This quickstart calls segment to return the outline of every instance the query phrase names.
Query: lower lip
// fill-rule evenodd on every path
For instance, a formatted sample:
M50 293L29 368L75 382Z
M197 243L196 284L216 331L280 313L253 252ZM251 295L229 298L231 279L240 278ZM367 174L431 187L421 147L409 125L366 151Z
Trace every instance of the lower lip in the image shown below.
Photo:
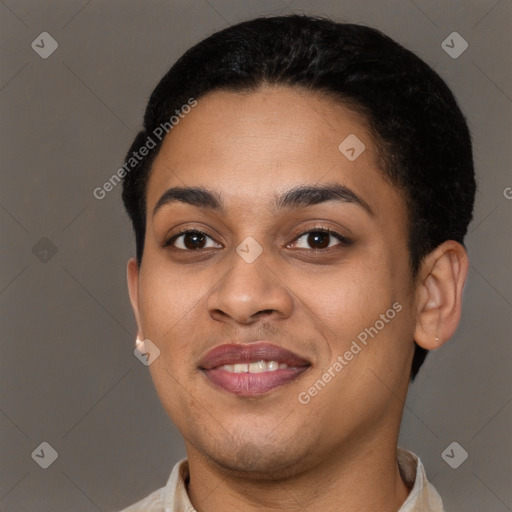
M288 383L296 379L307 370L308 366L295 368L279 369L271 372L251 373L246 372L242 373L233 373L218 368L207 370L203 370L203 372L211 382L228 392L240 396L256 396L270 391Z

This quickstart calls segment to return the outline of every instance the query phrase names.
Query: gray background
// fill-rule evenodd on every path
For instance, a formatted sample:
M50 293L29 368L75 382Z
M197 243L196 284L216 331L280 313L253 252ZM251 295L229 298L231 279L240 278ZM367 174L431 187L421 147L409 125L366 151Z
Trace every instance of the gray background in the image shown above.
M2 433L0 495L1 512L52 512L111 511L135 501L164 484L175 461L185 455L181 438L161 407L152 386L148 370L133 355L135 327L126 292L125 263L135 250L129 223L121 207L119 187L99 201L91 193L116 171L142 121L142 114L150 92L169 67L188 47L216 30L257 15L296 12L321 14L377 27L423 57L448 81L468 118L472 130L479 184L476 212L467 240L471 261L462 321L456 336L439 351L432 353L412 388L406 405L400 443L420 455L435 486L443 497L448 511L512 511L510 344L512 294L511 277L511 68L510 63L512 0L428 1L276 1L191 0L179 1L64 0L59 1L7 0L0 2L1 44L2 166L0 200L1 250L0 300L2 309L0 429ZM440 454L454 440L470 454L457 470L449 467ZM60 454L48 469L41 469L30 454L45 440ZM470 44L460 58L452 59L440 45L455 30ZM45 30L58 42L58 49L45 60L30 45Z

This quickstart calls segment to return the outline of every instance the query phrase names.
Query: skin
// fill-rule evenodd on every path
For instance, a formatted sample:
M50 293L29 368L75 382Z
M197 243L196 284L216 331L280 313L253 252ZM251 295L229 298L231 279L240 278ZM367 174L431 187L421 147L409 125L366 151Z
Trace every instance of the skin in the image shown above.
M396 512L409 494L396 464L396 445L414 348L412 339L428 349L436 348L454 333L460 318L461 297L468 266L466 252L460 244L448 240L425 258L416 279L412 279L407 248L408 218L402 193L383 176L375 142L364 118L331 99L315 93L285 87L269 86L250 93L216 91L198 99L198 104L165 139L151 172L147 190L147 225L144 253L140 268L133 258L128 264L128 284L140 339L151 339L162 353L149 368L161 401L185 439L191 474L188 493L197 511L353 511L373 510ZM238 397L213 385L198 368L199 359L214 346L231 342L249 343L262 338L294 352L311 362L310 368L296 380L255 398ZM355 202L335 201L277 211L272 207L275 195L301 185L329 184L346 186L369 206L371 213ZM403 308L306 406L296 398L313 385L346 352L359 333L373 325L396 302ZM179 202L164 204L153 217L153 208L167 188L201 186L222 196L224 212ZM186 228L206 232L207 249L200 250L163 247L166 240ZM367 148L355 161L349 161L337 147L350 134L356 134ZM309 243L307 232L328 228L351 240L348 246L332 235L325 250ZM255 239L264 251L253 263L248 263L234 250L247 236Z

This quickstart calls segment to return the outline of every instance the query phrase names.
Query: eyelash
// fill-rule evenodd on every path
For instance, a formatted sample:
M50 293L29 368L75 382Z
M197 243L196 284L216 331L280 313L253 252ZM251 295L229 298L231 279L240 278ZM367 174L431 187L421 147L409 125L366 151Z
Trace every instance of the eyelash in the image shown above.
M302 232L293 239L293 242L297 242L301 238L312 233L320 233L324 235L328 235L337 239L339 243L335 246L348 246L352 244L352 240L349 239L337 232L329 228L319 226ZM328 249L332 249L332 247L329 247L321 249L316 248L304 249L302 250L318 251L322 251Z
M348 246L352 244L352 241L339 233L328 228L319 226L300 233L293 239L292 243L296 242L306 235L313 233L319 233L336 238L340 243L335 245ZM172 247L178 251L189 252L202 252L211 248L201 249L184 249L173 247L174 242L180 237L184 235L191 234L203 235L212 240L215 240L205 232L195 229L187 229L189 230L184 230L174 235L163 243L163 248ZM300 250L307 250L315 252L318 251L324 251L327 249L333 249L330 247L320 249L316 248L304 249Z

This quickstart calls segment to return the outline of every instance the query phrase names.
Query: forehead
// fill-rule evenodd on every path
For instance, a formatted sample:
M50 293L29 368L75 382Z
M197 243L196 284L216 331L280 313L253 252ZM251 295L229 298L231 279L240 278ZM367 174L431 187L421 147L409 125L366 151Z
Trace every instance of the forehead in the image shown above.
M147 187L147 205L149 213L165 190L177 186L203 186L221 193L228 204L260 202L279 191L303 184L315 184L334 181L358 190L363 197L377 187L388 187L390 194L397 194L384 178L380 169L377 147L365 119L360 115L332 99L309 91L279 86L269 86L256 91L243 93L227 91L215 91L199 99L196 107L186 114L165 138L159 153L154 162Z

